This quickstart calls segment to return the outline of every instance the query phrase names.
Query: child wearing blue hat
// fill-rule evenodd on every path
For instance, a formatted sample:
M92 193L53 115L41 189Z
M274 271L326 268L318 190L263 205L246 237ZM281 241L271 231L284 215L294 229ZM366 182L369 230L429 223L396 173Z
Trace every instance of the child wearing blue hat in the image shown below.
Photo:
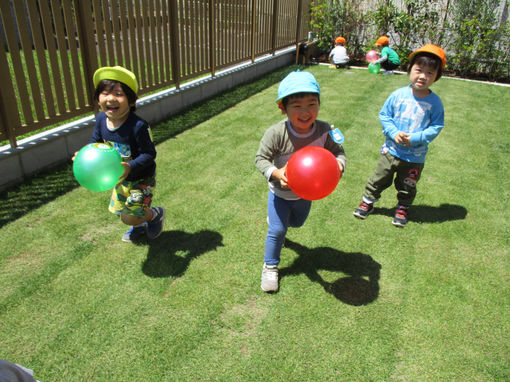
M94 74L93 81L95 89L94 100L99 106L100 111L97 115L91 143L102 142L112 145L121 155L124 172L113 190L108 211L120 217L121 221L131 228L122 235L122 241L130 242L140 238L145 235L150 239L158 237L162 232L165 215L165 209L161 207L150 208L156 183L155 178L156 165L155 161L156 151L151 135L150 128L147 122L135 114L138 88L138 84L134 73L120 66L99 68Z
M341 172L345 169L345 154L342 145L341 135L338 129L333 130L328 123L317 119L320 107L320 88L314 76L308 72L295 71L288 74L281 82L278 89L278 97L276 101L283 114L287 115L287 119L283 120L272 126L267 130L261 140L255 159L256 168L262 173L269 183L268 210L268 229L265 245L264 261L261 280L261 289L266 292L276 292L278 288L278 266L280 262L280 254L285 238L288 227L301 227L307 219L311 206L311 201L302 199L289 189L286 176L286 165L291 156L300 149L307 146L316 146L323 147L331 152L336 158Z

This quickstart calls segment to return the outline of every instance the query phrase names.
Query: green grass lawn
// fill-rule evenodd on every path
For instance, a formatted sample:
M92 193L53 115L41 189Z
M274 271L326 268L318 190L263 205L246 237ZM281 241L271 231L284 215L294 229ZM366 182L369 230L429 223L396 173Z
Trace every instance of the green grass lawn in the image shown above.
M274 103L278 82L293 68L281 70L261 80L213 99L153 128L157 144L158 183L155 204L167 207L165 230L158 239L136 245L120 242L125 227L106 210L110 192L96 193L76 187L68 166L1 196L0 212L0 358L30 367L41 382L60 381L510 381L510 303L509 230L510 88L441 78L433 87L445 104L446 128L432 144L407 228L399 229L390 224L396 202L394 189L386 190L373 215L362 222L351 215L359 203L366 180L374 171L383 139L377 113L391 91L407 84L407 75L381 76L361 70L337 71L324 66L308 67L322 87L320 118L343 130L348 167L335 192L314 204L304 227L290 230L282 254L280 292L269 296L259 289L266 228L267 183L254 167L254 156L265 129L283 117Z

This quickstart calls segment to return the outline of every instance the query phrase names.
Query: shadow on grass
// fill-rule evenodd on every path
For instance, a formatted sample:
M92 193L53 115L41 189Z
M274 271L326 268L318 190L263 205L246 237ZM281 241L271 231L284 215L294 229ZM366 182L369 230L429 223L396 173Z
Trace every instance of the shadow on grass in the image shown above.
M71 164L68 163L55 167L48 171L30 179L19 185L1 193L0 194L0 228L6 224L19 218L28 213L32 210L46 204L79 186L73 175Z
M408 220L419 223L438 223L455 220L462 220L466 218L467 214L467 209L459 205L447 204L442 204L438 207L435 207L423 205L412 205L409 210ZM395 213L395 208L381 208L375 207L372 213L386 216L393 217Z
M142 266L143 273L150 277L158 278L175 277L181 277L187 269L191 261L203 254L217 249L218 247L223 246L222 242L223 236L217 232L206 230L193 233L187 233L183 231L168 231L164 232L156 239L149 242L149 251L147 257Z
M290 240L286 239L285 243L285 247L291 249L296 252L299 256L291 266L280 269L279 273L281 278L291 275L301 274L305 274L312 282L316 282L323 287L326 292L332 294L339 300L347 304L357 306L366 305L376 300L379 292L379 282L381 265L375 261L368 255L360 253L347 253L328 247L320 247L311 249ZM332 282L328 282L321 277L318 271L322 270L338 272L343 272L347 276L339 278Z
M279 69L262 77L250 83L244 84L215 96L209 99L193 105L189 108L165 121L152 126L151 128L155 144L161 143L209 119L240 102L280 81L290 71L295 70L298 66L291 66ZM79 186L72 173L72 161L43 172L27 180L22 184L0 193L0 228L6 224L19 218L32 210L37 208L78 187Z

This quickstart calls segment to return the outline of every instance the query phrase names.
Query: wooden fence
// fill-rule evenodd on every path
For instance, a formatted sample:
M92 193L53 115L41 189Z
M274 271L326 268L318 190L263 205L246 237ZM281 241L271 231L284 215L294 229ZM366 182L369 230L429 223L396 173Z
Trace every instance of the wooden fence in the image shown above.
M3 43L0 52L0 141L7 141L15 148L18 136L94 111L92 76L97 67L120 65L133 70L139 81L139 95L174 86L178 88L182 81L208 74L214 75L217 70L259 57L298 43L306 38L308 30L310 0L0 0L0 39Z

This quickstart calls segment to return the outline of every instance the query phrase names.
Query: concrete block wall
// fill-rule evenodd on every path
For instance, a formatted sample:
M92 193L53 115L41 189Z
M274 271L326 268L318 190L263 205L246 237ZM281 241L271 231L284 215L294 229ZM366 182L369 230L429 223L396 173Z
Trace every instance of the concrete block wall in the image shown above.
M95 117L91 116L61 126L19 141L18 147L13 149L9 146L0 147L0 192L5 190L46 169L68 161L74 153L89 142L94 127ZM212 97L217 94L256 79L281 67L292 65L295 61L295 48L291 48L269 56L260 58L253 63L245 63L218 73L213 77L207 77L185 84L178 89L172 88L137 100L137 113L151 124L156 124L167 119L173 115L198 102Z

